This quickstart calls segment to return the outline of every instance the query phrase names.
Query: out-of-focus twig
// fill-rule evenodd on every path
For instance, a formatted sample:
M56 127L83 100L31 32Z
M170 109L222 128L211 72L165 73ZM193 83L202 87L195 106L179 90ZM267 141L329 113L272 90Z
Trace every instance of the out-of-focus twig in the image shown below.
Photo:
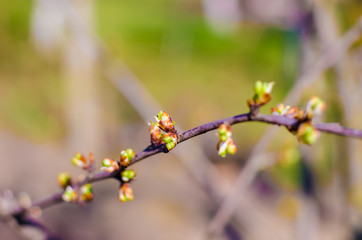
M255 178L257 173L260 169L258 161L250 161L254 156L263 152L264 152L271 140L277 129L273 128L266 131L266 132L252 150L247 163L237 178L234 185L225 198L222 204L209 225L209 232L212 234L218 234L221 232L228 220L232 215L241 197ZM356 25L351 28L343 37L339 39L326 50L324 54L323 54L297 79L296 83L288 94L284 101L284 102L293 106L301 97L304 90L314 82L325 70L334 65L353 43L357 40L361 33L362 17L361 17Z
M28 217L17 217L19 218L15 218L20 225L26 226L30 226L36 228L42 232L45 236L45 239L48 240L60 240L60 238L53 234L45 225L38 221L32 218Z

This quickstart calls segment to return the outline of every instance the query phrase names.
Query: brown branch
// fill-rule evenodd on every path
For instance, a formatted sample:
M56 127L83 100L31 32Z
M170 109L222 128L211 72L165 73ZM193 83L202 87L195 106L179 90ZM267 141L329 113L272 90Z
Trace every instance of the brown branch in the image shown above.
M211 234L217 234L221 232L224 226L232 215L237 206L239 200L243 195L248 186L252 183L256 176L259 168L260 163L251 160L258 154L264 152L266 148L273 138L276 132L276 128L269 128L253 148L249 157L246 162L245 166L237 177L234 185L231 190L227 195L214 216L209 225L208 230ZM350 47L361 35L362 17L360 17L357 22L344 36L333 42L323 54L314 61L312 65L297 78L296 83L282 102L286 103L294 106L301 97L303 92L314 82L318 79L318 76L331 67L345 54ZM326 128L324 132L329 132ZM319 129L322 131L325 129ZM338 134L336 131L334 134Z
M247 113L215 121L196 127L183 133L179 134L179 138L178 143L181 143L189 139L216 129L223 123L227 123L231 125L244 122L251 122L253 121L266 123L280 126L284 126L290 129L295 129L300 124L299 120L292 118L280 116L259 114L254 115ZM320 131L349 137L354 137L362 139L362 130L347 128L335 123L320 123L313 126ZM136 154L130 165L132 165L144 159L156 154L163 152L167 153L168 151L164 144L156 146L151 145L142 151ZM79 187L85 184L114 178L115 180L119 175L122 170L115 171L111 173L102 171L91 176L82 181L75 183L76 186ZM49 197L37 202L33 203L31 207L38 207L42 209L49 207L62 202L62 197L63 191L56 193ZM26 214L27 209L20 207L12 211L11 215L19 217Z
M38 221L32 218L28 217L22 217L18 216L16 219L19 225L23 225L30 226L36 228L42 232L45 236L45 238L43 239L50 240L59 240L60 238L53 234L45 225Z

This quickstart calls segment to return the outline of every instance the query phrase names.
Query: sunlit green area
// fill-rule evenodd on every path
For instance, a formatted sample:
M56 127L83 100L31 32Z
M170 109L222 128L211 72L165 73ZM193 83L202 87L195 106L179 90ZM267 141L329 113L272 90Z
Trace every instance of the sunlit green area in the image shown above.
M268 113L271 106L281 101L293 84L300 71L300 35L297 31L265 24L248 22L242 23L233 31L226 33L219 33L212 30L205 19L199 1L172 1L168 0L146 1L124 1L109 0L95 2L93 19L95 32L112 54L127 65L167 111L171 113L184 128L190 128L206 122L232 115L247 112L246 100L251 97L253 83L257 80L276 82L272 102L261 111ZM31 139L42 141L57 141L62 139L65 133L64 106L65 99L64 80L62 69L63 53L58 51L52 58L43 57L35 48L31 36L32 1L1 1L0 30L0 92L1 96L0 109L0 127ZM138 115L110 83L100 75L101 81L100 96L105 99L104 104L110 118L119 123L125 123L140 119ZM240 146L244 146L243 154L247 151L261 135L264 125L251 123L247 126L237 126L234 134ZM360 6L352 2L339 3L340 9L339 17L343 28L348 29L358 17ZM339 121L340 106L326 112L329 116ZM334 99L326 96L328 100Z

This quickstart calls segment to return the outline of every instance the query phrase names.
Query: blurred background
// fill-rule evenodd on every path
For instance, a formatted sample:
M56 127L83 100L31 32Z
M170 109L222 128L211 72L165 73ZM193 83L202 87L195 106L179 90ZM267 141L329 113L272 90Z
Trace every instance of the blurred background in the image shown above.
M121 150L128 148L140 152L150 143L147 124L161 108L171 115L179 132L211 121L247 112L246 100L252 96L253 83L257 80L275 83L272 101L261 110L266 113L279 102L303 107L310 96L317 95L327 103L327 110L317 122L338 122L350 127L362 129L362 53L360 31L362 4L360 0L158 0L151 1L83 0L13 0L0 2L0 164L1 214L9 209L9 199L16 198L26 192L34 202L59 191L56 179L58 172L69 171L75 176L83 173L69 162L75 152L94 152L98 168L102 159L107 157L117 159ZM112 179L94 184L95 200L82 207L72 204L63 204L44 210L40 219L53 232L63 239L312 239L362 239L362 141L324 134L314 146L303 146L286 130L267 126L258 122L233 125L233 137L238 148L237 154L223 159L217 155L215 131L181 144L169 154L159 154L131 167L137 171L137 178L132 184L136 200L123 204L118 201L118 183ZM234 184L245 171L252 176L249 181L244 181L234 214L218 234L209 234L220 202L230 191L238 191ZM0 221L0 239L42 239L42 234L30 227L12 228Z

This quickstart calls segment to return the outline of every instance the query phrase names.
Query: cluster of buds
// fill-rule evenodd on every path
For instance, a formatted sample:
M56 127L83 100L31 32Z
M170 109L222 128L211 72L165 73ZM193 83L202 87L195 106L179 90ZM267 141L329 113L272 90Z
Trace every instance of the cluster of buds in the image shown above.
M120 155L121 155L120 157L120 161L119 162L122 167L126 167L130 164L132 160L135 155L135 152L131 149L128 149L121 151Z
M256 81L255 85L254 86L254 94L253 98L248 100L247 102L250 109L252 110L257 108L267 103L271 100L271 92L273 88L274 84L274 82L267 83L267 82Z
M133 159L135 155L135 153L132 149L128 149L126 150L122 150L120 154L120 158L119 162L116 161L112 159L106 158L102 161L102 165L101 170L104 170L108 172L113 172L120 169L120 167L121 167L125 168L129 166Z
M120 158L119 162L116 161L112 159L107 158L102 161L102 165L101 170L104 170L108 172L113 172L121 169L120 178L121 182L121 186L119 190L119 198L121 202L125 202L134 200L132 188L131 190L129 183L136 175L135 171L126 169L130 164L135 155L135 152L131 149L127 149L122 151L121 150ZM82 199L87 200L89 196L91 198L92 194L92 191L86 191L84 196L84 198L82 194Z
M71 174L64 172L58 174L58 179L57 179L59 184L64 190L64 192L62 196L63 201L68 202L76 202L78 201L79 203L84 202L88 202L92 200L94 196L93 193L92 189L92 185L88 183L88 184L83 185L80 189L79 193L78 195L78 191L72 186ZM77 196L79 196L80 193L80 198Z
M299 111L297 107L290 107L289 105L285 106L284 104L278 103L276 107L272 108L271 109L272 114L275 115L280 116L284 116L292 118L299 118L300 114L304 115L304 113L300 111Z
M119 190L119 200L122 202L132 201L134 198L133 194L133 190L132 189L128 183L123 183L125 184L122 184Z
M80 153L76 153L74 157L71 160L71 161L75 166L83 168L85 170L93 171L94 161L94 157L92 153L90 151L89 156L88 160L84 155L83 155Z
M311 120L312 121L313 116L321 114L326 108L326 104L318 97L314 96L308 102L305 110L300 110L296 107L284 106L283 104L279 104L275 107L271 109L273 115L283 116L297 119L301 122L296 131L292 131L298 138L302 143L309 145L314 144L321 134L313 127Z
M151 143L155 145L166 144L166 148L169 150L173 149L176 146L178 138L176 129L175 128L175 123L167 113L163 111L160 111L157 116L155 116L156 123L155 121L155 123L151 121L149 124L150 126L149 131L150 133Z
M294 118L305 121L310 121L313 117L314 115L318 115L322 113L326 108L326 105L319 97L313 96L308 102L305 110L300 110L296 107L284 106L284 104L278 103L276 107L272 108L271 109L272 114L274 115L290 117L290 118Z
M235 154L237 149L235 144L232 138L231 139L232 134L230 125L226 124L221 124L218 129L219 137L219 141L217 145L218 153L222 158L226 157L226 154Z

